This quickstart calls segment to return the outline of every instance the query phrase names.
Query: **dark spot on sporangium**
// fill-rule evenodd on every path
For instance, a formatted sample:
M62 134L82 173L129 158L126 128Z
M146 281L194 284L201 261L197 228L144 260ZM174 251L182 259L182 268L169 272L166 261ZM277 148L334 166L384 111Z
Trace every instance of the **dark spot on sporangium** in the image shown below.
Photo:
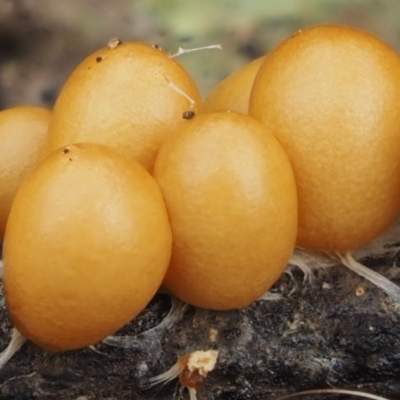
M152 46L153 48L161 50L161 47L157 44L153 44Z
M69 158L69 161L72 161L72 158Z
M98 63L102 61L103 59L103 57L101 56L97 56L96 59L97 64Z
M194 118L195 114L195 112L191 110L187 111L186 111L182 114L182 118L185 119L189 120L193 118Z
M69 153L70 149L67 147L66 146L63 150L64 155L65 154Z

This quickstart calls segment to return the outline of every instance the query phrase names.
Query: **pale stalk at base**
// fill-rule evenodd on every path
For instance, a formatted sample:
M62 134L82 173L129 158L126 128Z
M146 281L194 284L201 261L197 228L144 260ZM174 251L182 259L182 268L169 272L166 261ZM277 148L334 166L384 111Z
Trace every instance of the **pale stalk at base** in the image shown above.
M10 341L8 345L4 351L0 353L0 369L6 364L21 347L27 340L14 326L12 333Z
M398 304L400 304L400 287L399 287L388 279L382 275L372 270L360 263L355 260L349 251L344 256L340 254L337 255L342 263L347 267L359 275L363 277L380 288Z

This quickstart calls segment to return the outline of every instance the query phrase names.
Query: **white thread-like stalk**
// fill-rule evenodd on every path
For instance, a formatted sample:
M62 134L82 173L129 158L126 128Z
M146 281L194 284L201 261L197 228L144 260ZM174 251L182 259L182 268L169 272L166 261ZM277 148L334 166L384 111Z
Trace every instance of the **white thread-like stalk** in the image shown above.
M212 49L222 49L222 46L219 44L214 44L216 45L211 45L194 48L189 49L185 49L181 47L179 47L177 52L173 54L170 54L169 57L172 58L178 57L181 55L192 52L205 50Z
M10 341L7 347L0 354L0 369L5 365L22 346L27 340L14 326L12 333Z

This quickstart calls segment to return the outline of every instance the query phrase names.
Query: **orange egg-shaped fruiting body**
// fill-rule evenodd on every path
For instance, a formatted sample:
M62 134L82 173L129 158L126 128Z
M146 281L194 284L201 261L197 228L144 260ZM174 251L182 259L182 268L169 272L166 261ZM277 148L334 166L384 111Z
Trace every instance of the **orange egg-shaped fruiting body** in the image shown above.
M146 306L161 284L170 259L171 247L171 234L166 209L158 186L153 177L139 164L104 146L92 144L75 144L55 151L36 166L20 187L11 210L5 236L3 252L5 293L10 317L16 328L26 337L46 350L59 351L74 349L94 344L123 326L133 318Z
M0 241L3 239L5 228L12 203L20 185L29 172L44 156L48 126L51 116L51 110L43 107L35 106L17 106L0 111Z
M55 104L54 113L49 130L49 152L70 143L90 142L108 145L141 163L148 171L152 170L156 155L165 137L176 130L181 123L183 113L190 109L201 110L201 96L194 81L177 60L158 47L136 42L128 42L112 41L110 45L91 54L76 67L63 86Z
M354 250L372 240L387 228L400 212L400 57L390 46L370 34L350 27L331 25L322 25L301 30L287 39L267 55L256 77L250 100L249 113L257 119L280 140L290 159L298 185L299 205L299 225L297 245L307 249L343 253Z
M167 206L173 237L173 247L171 261L164 282L167 288L179 298L196 306L213 309L231 309L248 306L272 286L282 273L293 251L296 236L297 218L297 197L295 181L289 161L279 142L259 123L247 115L234 112L221 111L197 115L165 141L156 160L154 175L160 186Z
M238 70L234 72L218 84L208 95L204 102L204 108L208 111L214 111L223 109L241 112L247 114L248 112L250 96L255 77L256 76L261 65L265 58L265 55L247 64Z

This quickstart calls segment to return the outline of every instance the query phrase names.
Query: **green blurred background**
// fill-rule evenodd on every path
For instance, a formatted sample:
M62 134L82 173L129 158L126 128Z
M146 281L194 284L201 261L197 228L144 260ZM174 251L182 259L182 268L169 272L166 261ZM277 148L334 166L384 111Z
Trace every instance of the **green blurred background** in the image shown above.
M296 30L311 25L326 23L340 23L364 29L380 37L400 51L400 0L170 0L115 0L111 1L91 0L0 0L0 107L7 107L18 104L41 104L51 106L63 82L78 62L95 50L106 45L110 38L117 37L126 41L142 41L159 45L173 54L179 47L189 48L221 43L223 50L207 50L180 56L179 61L184 64L197 82L202 93L206 95L216 83L247 62L269 51L283 39Z

